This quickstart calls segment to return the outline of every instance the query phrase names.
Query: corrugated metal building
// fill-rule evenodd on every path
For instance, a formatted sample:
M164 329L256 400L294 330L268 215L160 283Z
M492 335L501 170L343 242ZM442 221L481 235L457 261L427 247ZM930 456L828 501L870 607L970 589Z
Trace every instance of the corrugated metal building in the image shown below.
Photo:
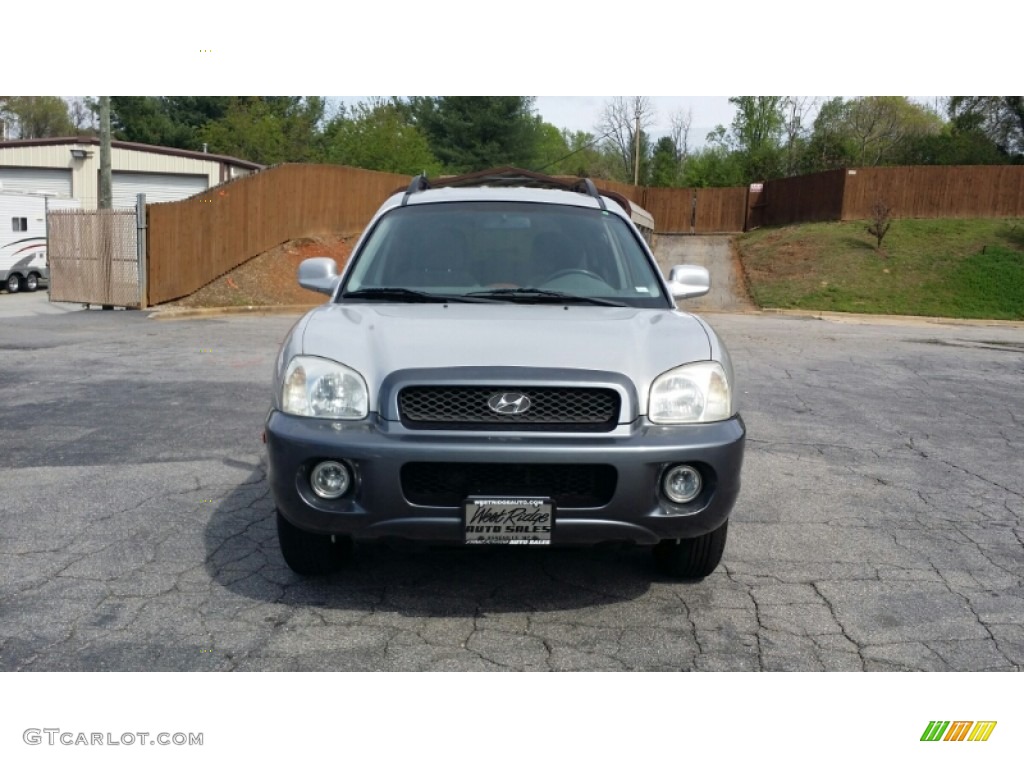
M168 202L185 198L225 181L260 170L262 165L230 157L186 150L113 140L111 154L113 203L115 208L134 206L138 192L146 193L147 202ZM27 192L44 192L80 200L83 210L97 209L99 176L99 139L92 137L0 141L0 187Z

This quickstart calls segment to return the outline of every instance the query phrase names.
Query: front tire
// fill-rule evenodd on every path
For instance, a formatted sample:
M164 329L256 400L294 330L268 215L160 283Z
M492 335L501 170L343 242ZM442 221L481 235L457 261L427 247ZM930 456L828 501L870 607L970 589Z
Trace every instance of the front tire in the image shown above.
M12 273L6 278L5 285L10 294L17 293L21 287L21 281L22 279L20 275L16 273Z
M25 290L28 292L35 292L39 286L39 275L36 273L30 273L25 279Z
M661 572L674 578L703 579L714 571L721 561L727 537L728 520L720 528L698 537L690 539L664 540L655 545L653 552L656 567Z
M352 538L312 533L296 527L283 516L280 511L276 511L278 539L282 555L289 568L299 574L309 576L327 575L339 569L351 558L352 546Z

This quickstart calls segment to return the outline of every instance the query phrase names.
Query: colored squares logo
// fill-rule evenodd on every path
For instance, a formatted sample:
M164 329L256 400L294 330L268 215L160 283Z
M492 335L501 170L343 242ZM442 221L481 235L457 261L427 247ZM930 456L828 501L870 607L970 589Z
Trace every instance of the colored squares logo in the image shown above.
M930 721L921 737L920 741L988 741L998 721Z

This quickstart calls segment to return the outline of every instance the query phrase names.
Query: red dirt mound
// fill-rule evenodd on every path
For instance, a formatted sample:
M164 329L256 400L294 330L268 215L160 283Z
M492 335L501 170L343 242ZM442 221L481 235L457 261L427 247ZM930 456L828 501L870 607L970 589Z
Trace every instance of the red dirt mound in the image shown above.
M316 305L324 302L326 296L300 287L297 281L297 267L304 259L323 256L335 259L340 271L345 264L358 237L357 233L300 238L287 242L253 258L192 294L162 307L224 307L241 306Z

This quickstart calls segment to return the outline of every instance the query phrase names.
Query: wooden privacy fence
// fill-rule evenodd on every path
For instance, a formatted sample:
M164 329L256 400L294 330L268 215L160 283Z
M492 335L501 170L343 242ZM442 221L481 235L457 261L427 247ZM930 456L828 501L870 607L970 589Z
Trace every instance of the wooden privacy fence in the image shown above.
M410 182L409 176L330 165L288 164L235 180L180 202L148 205L148 302L153 305L188 295L256 255L296 237L361 231L387 196ZM802 222L868 219L872 203L879 198L891 205L897 218L958 217L1024 217L1024 165L845 169L769 181L749 187L713 188L647 188L597 179L597 186L623 195L652 213L657 233L705 234L742 232L752 228Z
M745 188L697 189L669 189L645 188L642 204L653 215L658 233L686 233L739 232L762 226L777 226L804 222L862 220L871 217L871 206L879 199L892 207L895 218L957 218L1024 217L1024 165L1000 166L908 166L843 169L768 181Z
M760 226L777 226L800 222L840 221L843 206L845 170L841 169L800 176L766 181L756 200L752 200L746 229L751 229Z
M893 215L898 218L961 218L1024 217L1024 165L998 166L911 166L850 169L845 172L841 219L846 220L869 219L871 207L876 200L882 200L893 208Z
M135 210L109 210L95 211L61 210L48 212L48 257L50 272L49 299L54 301L138 308L141 300L140 273L137 246L137 219Z
M747 211L747 188L743 187L726 188L646 188L641 205L649 211L654 219L656 232L663 233L706 234L739 232L744 230Z
M188 295L256 255L296 237L357 231L363 229L383 200L398 187L408 184L412 177L338 166L297 164L279 166L224 184L179 202L148 205L148 303L157 304Z

